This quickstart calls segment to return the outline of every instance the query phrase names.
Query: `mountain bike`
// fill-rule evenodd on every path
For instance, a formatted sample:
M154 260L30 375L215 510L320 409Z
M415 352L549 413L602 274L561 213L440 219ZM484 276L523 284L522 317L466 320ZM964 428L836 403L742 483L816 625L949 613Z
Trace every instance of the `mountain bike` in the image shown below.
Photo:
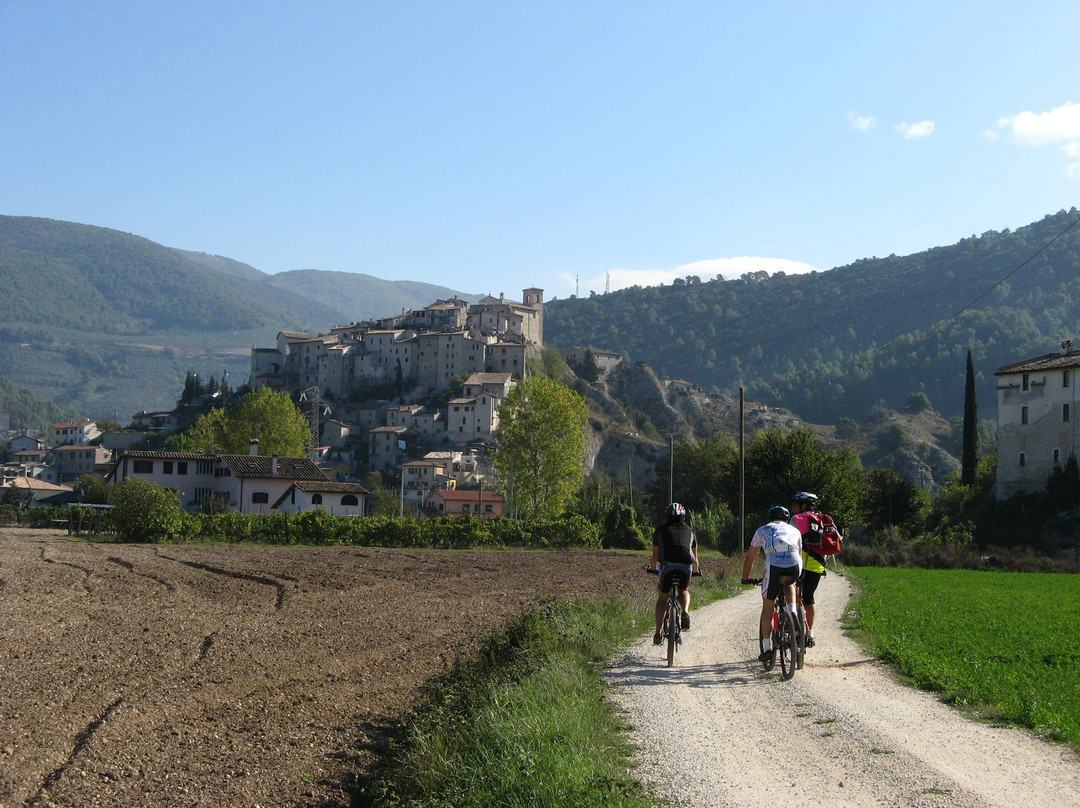
M680 577L672 574L670 588L667 595L667 605L662 627L661 635L666 643L667 661L667 667L673 667L675 655L681 643L682 619L682 609L679 597L679 587ZM659 568L654 570L646 567L646 571L657 575L661 574ZM692 572L692 577L700 577L701 572Z
M797 603L797 611L794 615L786 609L786 587L782 585L774 603L773 618L772 647L770 656L763 664L766 671L772 670L779 656L782 680L789 680L794 676L796 669L802 669L805 651L805 612L802 605L801 586L796 579ZM759 621L759 650L764 654L763 637ZM789 576L781 576L781 584L792 583ZM762 579L749 579L754 584L760 586Z

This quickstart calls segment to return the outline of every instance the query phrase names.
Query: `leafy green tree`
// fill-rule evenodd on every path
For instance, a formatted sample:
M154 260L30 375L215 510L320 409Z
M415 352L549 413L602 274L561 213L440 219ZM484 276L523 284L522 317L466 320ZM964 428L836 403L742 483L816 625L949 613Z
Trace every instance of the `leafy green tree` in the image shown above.
M304 457L311 445L311 434L306 418L287 394L274 392L266 387L248 394L225 409L214 409L199 418L186 435L200 451L212 451L218 449L225 454L245 454L249 452L251 439L259 440L259 454L267 455L274 453L287 457Z
M841 440L850 441L856 439L860 432L859 424L854 419L844 416L842 416L836 419L835 432L837 439Z
M863 520L870 531L882 531L891 526L896 528L903 536L914 537L925 527L926 515L931 503L930 494L902 477L892 469L879 468L867 471L860 498L860 508Z
M378 470L372 470L364 477L364 485L371 491L376 511L385 515L396 516L400 513L400 493L385 485L383 473Z
M514 507L525 518L559 516L583 482L585 472L587 412L585 401L571 389L546 377L534 376L515 386L499 409L498 445L493 457L505 493L512 495Z
M1049 499L1061 510L1071 510L1080 506L1080 467L1075 454L1070 453L1065 466L1055 465L1049 477L1046 490Z
M963 436L961 460L961 482L965 485L972 485L975 481L978 452L978 427L975 373L973 363L971 349L967 354L967 362L963 424Z
M118 534L123 541L134 542L165 542L182 529L183 515L179 494L148 480L130 477L115 486L112 496L114 507L112 515Z
M95 474L84 474L79 476L74 489L83 492L83 502L93 504L110 504L112 492L116 485L109 482L99 475Z
M821 499L822 509L833 515L842 524L849 524L858 518L858 494L863 472L861 462L856 454L848 449L827 451L809 429L797 429L786 433L776 430L764 430L753 434L745 449L746 509L749 523L753 523L755 514L763 518L771 505L788 503L793 493L807 491L817 494ZM736 475L726 485L729 507L737 513L738 480Z
M923 392L912 392L908 397L906 403L907 409L913 412L932 411L933 409L929 397Z
M733 479L737 479L738 449L733 439L725 433L718 433L712 437L699 443L682 442L674 445L674 457L657 463L654 479L647 487L648 496L658 520L669 499L669 487L674 500L683 504L694 513L702 512L715 507L719 501L730 500L728 487Z

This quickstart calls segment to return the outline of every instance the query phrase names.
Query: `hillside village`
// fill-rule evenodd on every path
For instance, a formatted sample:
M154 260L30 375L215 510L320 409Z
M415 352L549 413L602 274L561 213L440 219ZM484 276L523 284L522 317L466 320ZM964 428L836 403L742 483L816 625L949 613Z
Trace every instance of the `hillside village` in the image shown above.
M0 411L0 438L8 447L2 482L22 505L71 503L80 498L71 485L83 474L96 474L117 482L135 475L181 492L183 505L192 510L211 506L249 513L290 512L320 508L339 515L364 515L372 507L372 492L360 482L365 472L378 471L393 483L400 512L428 516L468 512L493 517L507 510L495 487L489 455L499 427L499 407L541 353L544 336L543 289L528 288L519 302L488 296L473 304L455 297L379 319L336 326L324 335L281 330L274 346L251 348L249 387L284 393L299 401L313 429L308 458L261 457L255 440L246 456L162 451L161 438L188 425L198 413L221 403L215 386L170 412L135 412L129 430L104 433L90 420L55 423L49 436L11 427L7 414ZM628 418L618 411L620 400L645 414L650 425L682 438L733 428L732 403L679 380L661 382L647 366L627 364L620 353L578 346L562 352L594 409L589 438L589 463L625 469L639 480L657 466L665 444L625 429ZM1007 365L998 370L999 497L1043 488L1051 471L1075 451L1073 371L1080 366L1080 353L1066 340L1060 352ZM949 426L932 412L908 413L903 429L921 434L922 448L894 469L930 491L958 465L941 448ZM810 427L826 446L841 446L831 427L815 427L782 410L753 405L745 418L748 429ZM868 415L863 428L868 438L876 420L896 421L898 415L887 411ZM882 447L864 439L857 451L871 462Z
M258 513L322 508L341 515L364 515L368 490L355 480L358 469L377 470L397 480L402 512L435 514L472 512L492 516L503 513L502 499L484 485L493 475L487 453L498 426L498 408L514 385L526 376L529 359L538 355L543 342L543 289L524 289L521 302L488 296L474 304L455 298L380 319L333 327L326 335L281 331L274 347L252 347L249 387L285 393L300 401L314 429L309 458L260 458L255 441L248 456L197 454L150 449L148 438L178 429L178 412L138 412L131 424L145 431L100 434L93 421L55 424L51 441L24 431L10 440L12 462L5 466L5 484L26 489L28 502L58 502L72 499L69 484L85 473L98 473L118 482L135 474L181 492L184 506L196 510L217 498L239 511ZM191 405L208 404L197 398Z

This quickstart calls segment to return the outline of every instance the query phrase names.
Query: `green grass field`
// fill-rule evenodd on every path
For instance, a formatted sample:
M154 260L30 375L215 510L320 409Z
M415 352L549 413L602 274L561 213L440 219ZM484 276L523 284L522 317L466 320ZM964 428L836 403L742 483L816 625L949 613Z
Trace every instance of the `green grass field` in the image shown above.
M1050 739L1063 741L1080 750L1080 575L851 567L848 572L863 595L850 610L853 626L866 635L860 638L874 653L890 661L922 688L940 692L946 700L973 710L982 717L1027 727Z

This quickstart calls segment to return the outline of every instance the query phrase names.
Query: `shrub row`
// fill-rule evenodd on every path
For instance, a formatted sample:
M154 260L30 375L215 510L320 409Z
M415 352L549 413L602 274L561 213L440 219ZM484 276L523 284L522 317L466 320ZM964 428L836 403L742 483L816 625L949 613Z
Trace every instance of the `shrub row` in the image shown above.
M418 548L530 547L543 548L601 548L601 530L579 514L556 519L523 521L500 518L490 519L442 517L428 520L377 515L363 518L332 516L321 510L293 514L243 514L235 512L216 514L183 514L179 529L160 540L242 542L283 545L362 546ZM20 523L43 528L62 514L77 525L78 509L74 507L64 511L48 508L33 508L21 513ZM100 514L100 532L124 535L113 523L115 516L111 511Z

